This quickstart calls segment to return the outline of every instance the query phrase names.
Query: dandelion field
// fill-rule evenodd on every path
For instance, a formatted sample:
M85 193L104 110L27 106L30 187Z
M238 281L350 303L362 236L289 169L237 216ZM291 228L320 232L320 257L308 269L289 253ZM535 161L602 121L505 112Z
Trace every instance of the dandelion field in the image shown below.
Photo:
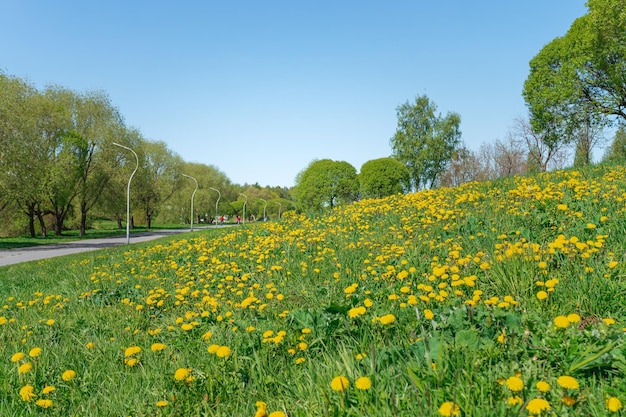
M340 207L323 217L286 216L281 221L189 233L148 243L0 268L0 415L5 416L429 416L621 416L626 398L626 168L618 165L601 165L581 171L570 170L427 191Z

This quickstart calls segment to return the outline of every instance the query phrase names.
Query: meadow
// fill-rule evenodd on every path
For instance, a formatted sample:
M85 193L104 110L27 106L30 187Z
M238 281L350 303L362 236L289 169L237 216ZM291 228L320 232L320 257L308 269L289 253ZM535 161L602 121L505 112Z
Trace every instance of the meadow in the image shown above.
M329 416L591 416L622 415L626 392L626 263L626 169L619 165L601 165L582 170L569 170L426 191L355 203L314 218L292 214L278 221L188 233L148 243L0 268L0 416L239 416L262 417Z

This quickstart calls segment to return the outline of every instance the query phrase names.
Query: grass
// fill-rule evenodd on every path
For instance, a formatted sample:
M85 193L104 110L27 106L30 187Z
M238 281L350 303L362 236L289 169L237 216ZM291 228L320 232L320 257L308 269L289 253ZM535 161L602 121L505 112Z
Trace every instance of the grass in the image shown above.
M29 236L25 235L14 237L8 237L0 238L0 250L29 247L50 244L87 239L105 238L115 236L126 235L126 228L119 229L116 222L103 220L95 221L93 226L86 230L85 236L80 236L78 230L68 230L63 232L61 236L56 236L52 233L48 233L46 237L37 236L33 238ZM150 230L177 229L190 227L186 225L176 224L163 224L161 225L153 225ZM138 225L130 230L130 234L142 233L149 230L144 226Z
M205 230L136 245L0 268L0 344L4 353L0 362L0 415L103 416L461 416L603 416L622 413L621 403L626 401L626 350L624 346L626 299L625 226L626 168L604 164L582 172L572 170L366 201L335 209L330 215L313 219L291 214L279 222L248 224L241 227Z

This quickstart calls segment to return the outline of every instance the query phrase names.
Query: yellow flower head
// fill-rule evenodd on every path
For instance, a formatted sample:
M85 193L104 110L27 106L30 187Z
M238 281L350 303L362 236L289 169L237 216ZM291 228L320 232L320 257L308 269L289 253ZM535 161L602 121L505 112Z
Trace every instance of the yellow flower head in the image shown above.
M62 379L67 382L72 380L76 378L77 375L75 371L70 369L71 370L66 370L62 375Z
M619 411L622 407L622 403L621 402L618 398L614 397L611 397L607 399L605 404L607 409L608 410L615 413Z
M577 380L573 377L569 376L561 376L557 378L557 382L560 387L567 389L577 389L579 388L579 384Z
M355 387L360 390L367 390L372 387L370 386L372 385L371 381L369 377L363 376L364 377L360 377L355 380Z
M544 300L548 297L548 293L547 292L542 290L542 291L537 292L536 297L540 300Z
M540 381L536 383L536 388L537 386L538 391L545 393L545 392L549 392L551 387L550 386L547 382L543 381Z
M187 379L190 373L190 369L188 368L179 368L175 371L174 378L174 379L178 381L182 381Z
M160 400L162 401L157 401L156 406L161 408L169 405L168 401L164 400Z
M536 398L531 400L530 400L526 406L526 410L533 415L538 415L545 411L550 409L551 407L548 401L542 398Z
M166 345L162 343L155 343L151 345L151 350L154 352L158 352L164 350L166 347Z
M507 405L512 406L518 405L523 403L523 402L522 398L518 396L513 396L515 397L509 397L507 400Z
M132 346L125 349L125 357L127 357L132 356L141 352L141 348L137 346Z
M511 376L513 377L510 377L506 380L506 384L509 389L514 392L518 392L524 389L524 383L519 377L515 376Z
M21 360L25 357L24 353L20 352L16 352L16 353L12 355L11 360L11 362L17 362Z
M451 416L460 415L460 410L458 406L454 402L448 401L449 402L445 402L440 406L438 411L441 416L447 417Z
M22 400L28 402L30 402L34 397L35 399L36 395L34 392L34 388L31 384L27 384L20 389L19 394Z
M35 347L29 351L29 356L35 358L33 357L37 357L41 354L42 350L41 348L37 347Z
M274 411L267 416L270 417L286 417L286 414L284 412L280 411Z
M218 357L225 358L231 355L231 349L227 346L220 346L215 353Z
M19 374L23 374L29 372L31 369L32 371L32 364L29 362L23 364L18 367L18 372Z
M344 391L349 387L350 383L348 379L346 377L342 376L338 376L334 378L333 379L330 384L331 388L332 389L339 392Z
M561 315L554 318L554 323L555 327L560 328L566 328L570 325L570 321L569 320L566 316Z
M44 387L42 391L42 394L48 394L54 391L55 391L56 388L53 386L48 385Z
M48 408L52 406L53 405L53 401L49 399L39 399L34 403L38 406L44 408Z

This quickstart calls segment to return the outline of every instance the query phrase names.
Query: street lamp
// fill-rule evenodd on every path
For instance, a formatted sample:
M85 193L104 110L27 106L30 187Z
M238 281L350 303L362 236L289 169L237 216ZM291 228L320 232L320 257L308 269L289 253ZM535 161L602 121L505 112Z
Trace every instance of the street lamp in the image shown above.
M216 218L215 216L216 221L216 225L217 225L218 219L218 204L221 197L221 194L219 190L211 187L208 187L212 190L216 191L218 194L218 198L216 202Z
M279 202L276 203L279 205L278 216L278 220L280 220L282 204Z
M191 225L190 227L190 231L193 231L193 227L194 209L194 197L196 192L198 188L198 183L196 179L190 175L182 174L185 177L192 179L195 183L195 189L192 194L191 199L191 210L190 221Z
M136 159L136 167L132 173L129 179L127 187L127 209L126 218L127 222L126 227L126 243L129 244L130 242L130 187L132 179L134 175L138 169L139 163L138 157L134 150L126 146L119 144L115 142L111 142L115 145L130 151L133 153Z
M247 200L247 196L241 193L239 193L239 195L244 196L245 200L243 206L243 223L245 223L245 211Z
M263 221L266 221L267 217L266 219L266 208L268 203L265 199L259 198L261 200L265 202L264 208L263 211Z

